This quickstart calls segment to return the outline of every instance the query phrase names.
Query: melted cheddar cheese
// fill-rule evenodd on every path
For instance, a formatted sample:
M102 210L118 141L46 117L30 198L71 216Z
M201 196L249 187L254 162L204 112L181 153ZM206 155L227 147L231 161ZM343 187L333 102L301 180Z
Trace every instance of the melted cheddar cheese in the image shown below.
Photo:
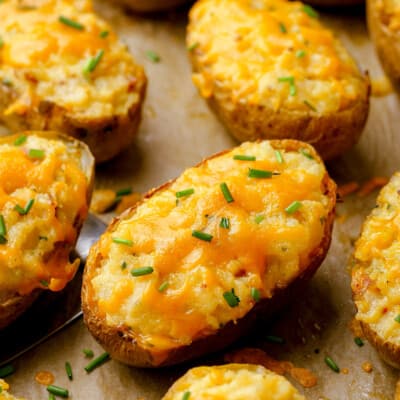
M79 118L125 114L132 105L140 101L138 89L144 78L143 69L135 64L125 45L120 43L108 24L94 14L90 0L5 0L0 2L0 36L2 44L0 48L0 84L6 90L13 91L13 102L4 104L0 101L0 115L22 114L31 108L40 109L42 101L55 104ZM98 56L99 52L104 53L92 72L84 72L90 60ZM60 17L81 25L80 30L61 22Z
M396 173L382 190L378 198L377 205L364 224L361 235L356 244L354 255L354 263L352 273L352 287L357 308L357 319L369 325L382 338L386 341L394 342L396 346L400 344L400 323L394 319L400 314L400 288L399 284L400 272L400 173Z
M380 13L381 21L378 21L385 25L394 32L400 32L400 0L375 0L374 5Z
M245 399L262 400L305 400L305 397L300 394L285 378L270 371L261 366L244 364L226 364L228 365L205 367L199 367L191 369L172 386L162 400L182 400L183 396L186 392L190 392L190 400L241 400Z
M255 304L254 290L262 298L270 298L277 287L284 287L304 271L311 261L310 253L319 246L324 236L324 221L332 210L332 205L327 195L322 192L322 179L327 175L324 166L308 154L310 147L304 143L305 152L281 151L283 162L279 162L274 149L268 141L259 143L245 143L229 152L206 161L199 166L187 170L173 183L144 201L136 210L121 220L101 237L98 246L100 264L91 277L94 301L98 304L99 313L105 317L108 325L129 327L144 347L156 346L161 349L168 349L185 344L217 330L220 326L243 317ZM250 178L248 168L275 172L271 178ZM228 203L221 189L222 182L226 184L234 200ZM131 276L139 268L153 268L152 272L142 276ZM297 200L301 205L297 212L289 213L284 210ZM236 154L255 157L256 161L241 161L233 158ZM209 242L196 237L194 231L213 236ZM233 307L228 304L226 297L235 299L236 295L240 302ZM186 190L194 193L184 196L179 193Z
M24 399L19 399L13 396L9 393L8 392L9 386L4 380L0 379L0 400L22 400Z
M75 274L79 261L69 263L69 253L77 238L77 227L86 217L88 209L87 193L88 183L80 162L81 152L77 147L63 142L32 135L26 137L26 141L19 145L13 144L13 140L20 136L15 136L6 143L0 144L0 213L6 231L0 234L0 292L26 294L38 287L55 291L61 290Z
M319 21L317 13L301 3L282 0L199 0L191 10L187 41L188 47L192 46L193 58L196 71L193 75L193 81L205 98L226 96L233 102L264 106L275 111L280 109L309 111L310 109L323 113L337 112L352 106L358 101L360 95L367 97L368 86L351 57L331 31L323 27Z

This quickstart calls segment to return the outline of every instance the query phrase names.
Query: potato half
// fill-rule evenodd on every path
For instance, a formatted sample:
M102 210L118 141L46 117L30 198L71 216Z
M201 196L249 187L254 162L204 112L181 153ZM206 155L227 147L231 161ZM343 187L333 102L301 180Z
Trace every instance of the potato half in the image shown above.
M233 136L240 141L252 140L260 138L275 139L291 138L305 141L314 145L324 159L330 159L341 154L356 143L362 131L368 115L370 86L368 77L361 74L355 62L334 35L319 22L317 13L310 7L301 3L282 0L200 0L192 7L187 34L187 44L194 71L193 80L202 96L206 99Z
M52 130L64 132L87 143L98 162L108 160L127 147L133 140L138 130L146 86L146 78L142 67L137 65L125 46L121 43L109 25L94 14L90 0L4 0L0 5L0 102L0 120L13 131L26 130Z
M251 328L257 314L267 315L284 302L285 289L292 289L311 276L320 265L329 247L336 196L335 185L328 175L320 158L312 147L302 142L287 140L279 141L249 143L206 159L196 167L188 169L177 179L149 192L143 201L114 220L100 239L91 249L84 272L82 298L85 323L93 335L115 359L136 366L159 366L178 363L227 346Z
M382 64L385 71L392 80L398 90L400 87L400 68L399 64L400 54L400 2L395 0L367 0L367 18L369 31L373 40Z
M185 393L189 393L186 398L196 400L241 400L245 399L262 400L305 400L305 397L300 394L288 380L281 376L259 365L241 364L229 364L217 366L205 366L190 369L187 373L175 382L162 399L163 400L183 400Z
M5 327L26 310L41 291L45 290L60 291L72 279L79 265L79 259L70 263L69 256L76 243L79 232L87 215L92 190L94 173L94 159L86 145L72 138L53 132L28 132L0 138L0 328Z
M400 173L396 173L382 190L377 201L377 206L368 217L364 223L360 237L356 243L352 264L352 284L353 296L357 309L356 319L360 321L364 333L368 339L376 348L384 360L395 367L400 368L400 305L398 301L400 266Z

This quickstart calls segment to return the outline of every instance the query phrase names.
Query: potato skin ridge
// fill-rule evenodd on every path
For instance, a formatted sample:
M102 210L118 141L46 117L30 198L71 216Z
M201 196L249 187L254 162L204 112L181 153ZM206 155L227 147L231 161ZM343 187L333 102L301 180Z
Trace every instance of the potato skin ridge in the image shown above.
M290 297L293 297L302 290L304 283L311 278L323 260L329 247L331 238L331 232L334 216L334 206L336 198L336 186L326 173L321 183L321 190L328 198L329 213L324 224L322 240L317 247L312 250L308 258L311 262L300 275L285 287L279 287L274 289L272 298L266 298L259 302L242 318L228 323L223 327L203 337L195 339L191 344L170 349L147 348L141 345L133 333L125 326L112 326L107 324L104 314L100 313L92 284L92 280L102 261L102 257L99 246L99 242L92 247L84 273L82 292L82 308L84 312L84 320L89 330L95 338L115 359L131 365L143 367L160 367L179 363L220 349L227 346L252 329L256 321L258 315L269 316L284 306ZM300 142L291 140L270 141L272 148L290 151L297 151L305 147L312 157L321 162L319 157L312 147ZM122 221L135 213L140 203L112 221L106 232L113 232L115 227ZM150 191L145 197L145 200L161 192L173 184L174 179L158 188ZM214 155L204 161L216 158L230 151L230 150Z

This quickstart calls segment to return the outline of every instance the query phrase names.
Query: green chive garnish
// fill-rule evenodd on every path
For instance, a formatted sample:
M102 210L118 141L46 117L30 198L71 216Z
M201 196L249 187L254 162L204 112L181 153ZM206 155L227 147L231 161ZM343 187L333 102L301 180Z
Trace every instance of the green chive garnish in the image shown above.
M285 25L281 22L279 24L279 28L282 33L287 33L287 30Z
M10 364L5 366L1 368L0 369L0 378L4 378L14 373L15 372L14 367Z
M93 72L96 68L100 62L103 57L104 53L104 50L102 49L98 51L98 52L95 56L89 59L86 63L83 69L83 73L86 75Z
M316 112L317 111L316 107L306 100L303 101L303 102L307 107L311 109L311 110Z
M398 315L393 319L397 322L400 323L400 314Z
M182 399L183 400L189 400L191 393L190 391L187 391L183 394Z
M220 184L220 188L226 201L229 203L233 202L234 200L230 191L226 183L224 182Z
M279 150L275 150L275 155L278 162L279 163L281 164L284 163L283 157L280 151Z
M2 236L6 236L7 232L6 226L5 223L4 216L0 214L0 235Z
M84 368L88 373L93 371L95 369L101 365L105 362L109 360L110 358L109 354L106 352L97 357L93 360L86 366Z
M79 30L84 30L84 26L78 22L75 21L68 18L64 16L60 16L58 21L72 28Z
M30 149L28 153L28 156L31 158L41 159L44 158L45 153L44 150L38 149Z
M199 42L196 42L194 43L189 46L188 46L187 50L190 52L194 51L199 45Z
M184 197L190 196L191 195L195 192L193 188L189 188L191 189L188 189L176 192L175 194L177 199Z
M272 335L268 335L264 338L269 342L279 344L284 344L285 342L284 338L278 336Z
M69 380L73 380L73 375L71 365L68 361L65 364L65 369Z
M295 96L297 92L297 89L295 85L295 78L292 76L286 76L284 77L279 77L277 82L286 83L284 82L289 83L290 86L289 89L290 96Z
M30 199L26 205L25 208L22 208L21 206L17 204L14 208L20 215L24 215L28 214L28 213L31 209L34 203L34 199Z
M149 266L145 266L147 267L141 267L134 269L131 270L131 275L135 277L143 276L146 275L151 274L154 270L154 268Z
M255 216L254 220L256 224L260 224L265 218L265 216L261 214L259 214Z
M235 307L239 305L240 301L239 297L235 294L234 290L232 287L231 291L225 292L223 295L224 298L230 307Z
M40 280L41 285L45 287L48 287L49 286L49 282L45 280Z
M273 176L273 172L265 170L252 169L250 168L248 173L248 177L253 178L270 178Z
M114 243L121 244L129 246L131 246L133 245L133 241L128 239L119 238L115 237L117 238L112 238L112 240Z
M312 7L308 5L304 5L302 8L302 12L303 11L309 16L312 18L318 18L319 16L319 15Z
M48 239L48 237L46 236L39 236L39 240L42 240L47 241Z
M306 55L306 51L304 50L297 50L295 54L297 58L302 58Z
M301 154L302 154L307 158L311 160L314 160L314 157L309 153L308 152L308 151L302 148L299 150Z
M9 78L5 78L2 80L2 84L6 86L10 87L14 84L12 82Z
M124 270L127 268L127 264L124 260L121 265L121 269Z
M239 155L234 155L233 158L234 160L247 161L256 161L256 157L255 156L247 155L241 155L237 154Z
M285 209L286 213L291 214L292 214L299 210L299 209L302 205L303 204L299 201L294 201L286 208Z
M55 398L54 394L50 393L49 394L48 400L56 400L56 396Z
M260 292L259 289L253 287L252 289L251 287L251 296L254 301L258 302L261 298Z
M121 189L120 189L116 191L116 195L117 197L132 194L132 188L123 188Z
M15 146L19 146L26 142L27 138L27 136L25 135L21 135L19 136L15 139L14 144Z
M99 36L101 37L99 38L105 38L109 35L109 31L105 30L101 32L100 32Z
M325 357L324 361L334 372L339 373L340 371L340 369L337 364L333 361L331 357Z
M192 232L192 236L199 239L207 242L211 242L213 238L213 236L207 233L201 231L193 230Z
M229 218L225 217L222 217L220 223L220 227L221 227L225 229L230 229L230 222Z
M360 347L362 347L364 344L363 340L359 337L355 337L354 340L355 344Z
M85 357L91 358L95 355L94 354L93 350L89 349L83 349L82 352L84 353Z
M164 282L159 286L158 291L160 292L164 292L169 286L169 282L166 281Z
M69 393L67 389L63 388L54 385L50 385L46 387L48 392L60 397L67 398L69 397Z
M161 59L159 55L153 51L150 50L146 52L146 57L151 61L154 63L156 63L160 62Z
M0 236L0 244L6 244L7 242L7 238L5 236L1 235Z
M0 36L0 48L2 48L4 44L4 42L2 38Z

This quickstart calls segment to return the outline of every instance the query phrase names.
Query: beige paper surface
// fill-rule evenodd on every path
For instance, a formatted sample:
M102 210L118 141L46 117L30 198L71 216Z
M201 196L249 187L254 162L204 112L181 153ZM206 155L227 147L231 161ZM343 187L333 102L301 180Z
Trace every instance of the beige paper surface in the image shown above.
M116 6L98 2L96 6L102 16L112 23L139 62L145 66L149 79L149 89L139 136L135 144L115 160L97 169L97 188L120 188L132 185L135 191L144 192L180 174L183 169L218 151L235 144L192 86L184 42L185 12L153 17L139 17L125 14ZM397 372L380 361L370 344L360 348L355 345L348 324L354 312L350 290L347 262L363 218L373 207L377 191L366 198L346 197L344 203L338 205L338 214L331 248L326 260L308 288L292 308L280 315L280 321L272 326L260 326L257 335L243 342L262 346L279 359L291 360L298 366L310 368L319 378L318 385L311 389L299 389L310 399L350 400L373 399L393 399ZM37 371L49 370L56 376L55 384L70 389L71 399L133 399L157 400L161 398L170 384L190 366L186 365L162 370L144 370L127 367L112 360L89 375L83 369L87 362L81 349L92 348L99 355L102 351L79 321L15 362L16 372L9 380L13 393L32 399L44 399L48 397L45 387L35 382L34 377ZM400 103L395 93L383 98L372 99L369 121L360 143L344 157L329 164L328 168L339 184L353 180L362 181L377 175L389 176L400 167L400 128L399 121ZM324 13L321 18L336 30L363 69L368 69L372 77L381 77L382 73L372 45L367 37L363 15L352 16L347 13L329 15ZM329 354L341 367L349 370L348 374L336 374L325 365L323 358ZM266 345L262 335L281 334L286 340L286 345ZM154 64L144 56L149 49L161 55L161 63ZM64 369L65 360L71 362L75 380L69 382ZM372 363L373 370L369 375L360 367L366 360ZM199 365L207 361L199 360L191 365Z

